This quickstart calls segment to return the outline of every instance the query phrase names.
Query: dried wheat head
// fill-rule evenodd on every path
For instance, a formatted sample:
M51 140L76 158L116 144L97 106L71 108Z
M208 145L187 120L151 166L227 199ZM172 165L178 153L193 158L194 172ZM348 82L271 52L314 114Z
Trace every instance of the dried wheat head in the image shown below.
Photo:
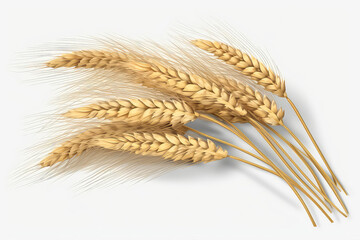
M281 97L286 97L286 89L284 80L274 73L271 69L267 67L257 59L245 53L238 49L232 47L226 44L215 41L211 41L199 39L191 41L194 45L212 54L218 58L222 60L228 64L233 66L243 74L247 76L256 81L259 85L263 86L266 90L271 92Z
M200 162L207 162L221 159L227 157L227 151L222 149L221 147L217 147L212 141L208 140L197 139L190 136L186 137L180 134L164 133L147 133L138 132L134 133L124 133L120 136L116 136L107 138L98 138L94 140L94 145L109 149L120 151L126 151L141 155L158 156L175 161Z

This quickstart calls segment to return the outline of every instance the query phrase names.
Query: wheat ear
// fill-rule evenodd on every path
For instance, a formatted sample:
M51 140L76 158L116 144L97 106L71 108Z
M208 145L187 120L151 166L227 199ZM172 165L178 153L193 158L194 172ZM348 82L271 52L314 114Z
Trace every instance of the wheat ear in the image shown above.
M63 115L70 118L100 118L109 119L113 121L125 121L129 123L133 122L138 123L144 123L152 125L167 124L175 125L180 124L185 124L196 119L199 115L193 108L183 101L171 100L173 101L167 101L152 99L132 99L128 100L120 100L104 101L84 107L72 109Z
M220 77L216 79L219 84L225 89L233 94L247 111L252 112L258 121L272 125L280 125L284 116L284 109L278 108L276 103L274 100L270 101L270 99L265 95L254 89L248 85L243 84L239 81L229 78Z
M249 76L268 91L272 92L280 97L285 97L293 109L303 126L312 142L325 164L336 184L340 186L344 191L347 195L347 193L333 172L329 164L310 131L298 110L295 105L290 99L286 93L285 82L269 68L267 67L257 59L245 53L240 50L223 43L212 41L199 39L191 41L194 45L214 55L228 64L233 66L237 69L243 74Z
M139 126L139 123L133 122L132 124L126 123L118 123L104 124L98 127L94 127L76 135L70 139L66 141L56 148L46 157L40 162L41 167L46 167L51 166L55 164L72 158L76 156L80 156L84 151L92 147L91 140L95 138L103 137L107 137L119 134L128 131L140 130L145 131L154 131L154 127L150 127L145 125ZM183 126L179 125L175 127L170 127L166 125L160 125L155 128L161 127L161 131L172 133L179 133L184 134L187 130Z
M286 97L286 93L285 82L269 68L255 58L245 53L226 44L215 41L211 41L199 39L192 41L192 44L214 55L228 64L233 66L240 71L245 75L250 77L267 90L281 97Z
M139 132L137 133L125 133L119 136L108 138L99 138L93 141L95 145L108 149L131 152L137 154L155 156L160 156L163 158L175 161L200 162L207 162L221 159L227 157L227 151L217 146L210 140L205 141L201 139L197 139L190 136L186 137L180 134L160 133L145 133Z

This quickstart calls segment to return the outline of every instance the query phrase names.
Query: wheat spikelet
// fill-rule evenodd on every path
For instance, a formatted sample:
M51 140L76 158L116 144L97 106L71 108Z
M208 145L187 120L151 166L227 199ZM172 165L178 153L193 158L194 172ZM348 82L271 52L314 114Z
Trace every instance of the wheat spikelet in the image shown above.
M104 101L84 107L73 109L64 114L64 116L72 118L100 118L109 119L113 121L125 121L128 123L132 122L152 125L167 124L175 125L180 124L185 124L196 119L200 115L194 111L192 107L187 104L183 101L179 101L175 100L171 101L165 101L153 99L131 99L129 100L120 100Z
M220 43L216 41L210 41L199 39L191 41L194 45L214 55L228 64L233 66L241 72L241 73L250 77L267 90L281 97L286 97L286 91L285 82L269 68L267 68L264 64L260 62L255 58L241 51L223 43Z
M232 93L245 108L256 116L258 120L268 124L275 125L280 125L284 116L284 110L277 107L275 100L270 101L268 97L260 92L255 90L251 87L242 83L239 81L228 78L220 77L216 80L221 84L221 86L225 89Z
M227 157L227 151L222 149L221 147L217 147L213 142L209 140L205 141L201 139L196 139L190 136L186 137L180 134L162 133L146 133L138 132L136 133L125 133L119 136L108 138L99 138L94 140L94 144L103 148L122 151L126 151L141 155L160 156L166 159L170 159L174 161L203 162L207 162L221 159Z
M41 167L46 167L51 166L55 164L80 155L86 150L93 146L91 144L91 140L97 137L107 137L119 134L128 131L135 131L139 130L146 131L153 131L155 127L144 126L140 126L139 123L133 122L132 124L124 123L105 124L101 126L92 128L85 131L81 133L76 135L56 148L46 157L40 162ZM161 131L167 132L184 134L186 130L183 126L179 125L175 127L170 127L166 125L160 125L156 127L156 129L161 128Z
M128 55L120 52L111 51L111 52L107 51L89 50L85 50L83 51L76 51L71 53L67 53L60 56L46 63L47 66L53 68L65 67L86 68L93 68L97 69L98 68L111 69L120 67L123 62L128 60Z

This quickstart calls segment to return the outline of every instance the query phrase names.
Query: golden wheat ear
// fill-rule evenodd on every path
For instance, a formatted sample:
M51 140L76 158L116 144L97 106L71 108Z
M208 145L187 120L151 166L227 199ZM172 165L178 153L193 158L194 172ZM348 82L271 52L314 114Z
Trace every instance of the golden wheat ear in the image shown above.
M236 48L220 42L197 39L190 42L194 45L212 54L226 63L233 66L243 74L248 76L262 86L267 90L277 95L277 96L286 98L296 114L322 159L330 173L335 183L342 188L347 195L347 193L340 183L330 167L328 162L311 133L300 113L293 102L291 101L286 92L285 81L280 76L275 74L271 69L257 59ZM304 148L300 140L290 132L290 134L294 136L296 141ZM304 149L307 154L311 159L314 156L309 155L308 151Z
M233 66L243 74L247 76L256 81L259 85L263 86L266 90L271 92L281 97L286 97L286 93L285 82L269 68L255 58L245 53L238 49L232 47L226 44L215 41L210 41L201 39L197 39L190 42L194 45L212 54L218 58L218 59L222 60L228 64Z
M134 121L130 123L122 122L103 124L98 127L94 127L87 130L72 137L53 150L50 154L41 161L40 164L43 167L49 167L54 165L60 162L73 158L82 154L87 150L94 147L91 141L95 138L105 137L110 136L117 135L127 131L141 130L144 131L152 131L155 129L161 128L161 131L168 132L184 133L186 130L180 125L174 127L167 125L162 125L152 126L142 125L141 122L136 122Z
M125 133L120 136L116 136L109 138L98 138L94 140L94 145L109 149L120 151L126 151L142 155L158 156L175 161L198 162L207 162L222 159L228 156L227 151L222 149L221 147L217 147L210 139L206 141L199 138L197 139L190 136L186 137L180 134L162 133L146 133L136 132L134 133Z
M256 90L252 87L232 78L219 77L216 80L222 87L233 94L236 98L239 104L240 104L260 122L267 124L274 125L280 125L284 116L285 112L282 108L278 108L275 100L271 100L264 94Z
M164 125L169 124L174 126L180 124L185 124L196 119L199 115L192 107L183 101L173 100L170 101L153 99L135 99L125 100L117 99L119 100L104 101L83 107L73 109L64 114L65 117L72 118L91 118L108 119L112 121L124 121L128 123L146 124L155 125Z
M173 132L163 132L154 130L157 132L143 132L139 131L131 132L105 138L94 139L93 144L99 149L98 153L110 151L117 156L117 162L115 158L110 166L103 168L104 161L101 162L101 174L111 172L121 167L118 176L115 174L119 179L132 180L132 179L139 180L152 178L181 167L188 166L199 163L205 163L221 159L227 156L227 151L217 146L209 140L198 139L191 137L186 137L179 133ZM98 181L91 178L88 184L91 185ZM119 181L117 178L115 182Z
M33 164L24 171L18 172L18 178L20 177L24 180L33 182L34 181L51 179L55 177L70 176L74 173L86 172L85 178L76 178L75 182L77 188L81 191L88 190L95 187L101 187L110 186L117 183L132 181L140 181L153 178L181 167L189 166L190 162L185 161L181 162L168 161L158 156L145 156L123 151L116 151L107 149L94 145L95 138L109 138L122 136L127 132L131 133L138 132L146 133L151 132L174 134L186 134L187 128L183 125L179 124L175 126L167 125L160 125L153 126L146 124L136 123L112 122L114 123L102 124L98 127L93 127L83 132L72 137L51 152L36 168L35 175L32 169L35 170Z

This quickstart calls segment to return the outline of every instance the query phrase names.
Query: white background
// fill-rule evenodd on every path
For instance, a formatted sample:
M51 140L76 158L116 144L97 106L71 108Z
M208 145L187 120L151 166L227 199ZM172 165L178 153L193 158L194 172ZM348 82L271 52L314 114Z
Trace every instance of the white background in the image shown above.
M63 1L13 1L1 4L1 56L0 61L1 139L0 239L9 239L182 239L360 239L360 212L358 135L359 107L358 101L359 75L358 47L359 41L358 1L253 1L201 1ZM32 141L31 136L24 139L22 129L23 118L49 99L45 86L38 86L35 92L21 82L18 74L11 71L9 65L16 52L25 50L29 47L66 37L114 33L129 36L147 37L159 41L165 39L168 31L179 23L200 25L213 18L222 20L268 50L277 63L286 79L288 91L300 109L338 176L351 194L344 198L351 214L347 220L338 214L334 216L335 223L331 224L315 208L311 208L320 227L313 227L294 195L283 182L268 174L229 159L191 168L181 169L144 184L119 186L113 189L97 190L78 194L60 182L32 185L24 188L16 188L9 184L8 175L21 160L21 147ZM286 118L302 137L307 139L292 114L287 114Z

